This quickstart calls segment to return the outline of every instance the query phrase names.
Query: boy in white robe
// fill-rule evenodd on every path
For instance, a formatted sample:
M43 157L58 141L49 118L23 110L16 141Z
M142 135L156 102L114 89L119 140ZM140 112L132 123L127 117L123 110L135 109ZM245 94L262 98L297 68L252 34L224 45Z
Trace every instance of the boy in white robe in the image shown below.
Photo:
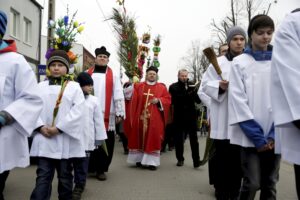
M86 179L88 171L89 157L90 152L94 150L95 148L100 146L103 141L107 138L104 122L101 105L99 99L91 94L93 91L93 80L89 74L85 72L81 72L77 78L78 83L79 83L85 97L85 102L84 115L82 119L83 123L83 127L82 142L84 143L84 147L86 152L86 157L76 158L72 158L72 160L74 171L74 180L75 186L72 195L72 200L80 200L86 184Z
M257 15L251 19L248 29L249 45L245 50L243 54L234 58L232 64L229 82L229 123L234 130L229 132L230 142L241 146L241 158L243 178L239 199L254 199L257 190L261 189L260 199L276 199L276 183L278 182L279 174L280 157L274 153L274 131L273 118L270 99L270 76L272 49L270 44L274 30L274 22L268 15Z
M33 71L22 55L18 54L15 41L2 39L6 31L7 17L4 12L0 11L0 91L0 200L4 199L3 194L4 186L10 170L16 167L25 167L29 165L28 138L36 126L35 122L36 122L42 108L43 103L41 99L38 95L37 84L36 78Z
M300 61L299 57L300 47L300 10L299 8L286 16L276 34L272 59L271 82L271 92L272 106L274 114L274 120L276 128L275 136L277 141L275 147L276 153L281 153L282 159L294 164L296 186L298 198L300 199L300 141L300 92L299 88L300 82Z
M83 144L81 140L82 136L82 115L84 107L84 97L81 89L78 83L71 81L67 75L69 68L69 59L65 51L61 50L54 50L47 61L47 66L51 75L48 80L39 83L40 91L40 95L44 102L43 110L37 123L36 133L34 136L30 153L32 156L37 157L38 162L37 171L36 185L31 195L31 200L48 200L51 196L51 186L55 171L57 171L58 183L58 199L71 199L72 195L73 179L71 162L69 158L80 157L85 157L85 152Z
M245 46L246 34L244 30L237 26L233 26L227 32L227 38L228 50L226 54L217 58L222 72L223 81L221 79L212 65L209 66L202 80L202 91L211 98L210 111L210 121L211 127L210 138L214 139L215 148L216 150L214 158L216 163L214 184L216 191L216 198L224 200L235 199L238 197L241 183L240 151L239 145L230 144L228 133L231 130L228 125L228 81L231 68L231 63L233 58L243 53L243 50Z

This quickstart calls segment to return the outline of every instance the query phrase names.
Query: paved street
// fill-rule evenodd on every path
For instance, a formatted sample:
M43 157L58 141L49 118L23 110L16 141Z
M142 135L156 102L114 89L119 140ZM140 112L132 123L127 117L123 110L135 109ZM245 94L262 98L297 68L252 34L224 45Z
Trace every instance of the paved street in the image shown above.
M98 181L92 175L88 178L86 190L83 196L83 200L210 200L214 199L213 188L208 183L208 172L207 165L198 169L193 168L190 152L189 142L186 142L185 149L185 157L186 159L184 167L176 167L175 151L163 153L161 159L161 165L157 171L150 171L146 169L141 169L131 166L126 163L126 157L123 153L121 143L117 142L114 156L110 170L108 173L108 180L103 182ZM5 192L6 200L28 200L35 183L35 166L28 167L30 168L13 170L10 175L7 184ZM281 167L279 184L277 185L278 191L278 200L297 200L294 182L293 169L291 165L282 162ZM53 186L53 192L51 200L57 199L57 183L55 179ZM201 146L201 153L202 155L205 143L205 138L201 137L199 141Z

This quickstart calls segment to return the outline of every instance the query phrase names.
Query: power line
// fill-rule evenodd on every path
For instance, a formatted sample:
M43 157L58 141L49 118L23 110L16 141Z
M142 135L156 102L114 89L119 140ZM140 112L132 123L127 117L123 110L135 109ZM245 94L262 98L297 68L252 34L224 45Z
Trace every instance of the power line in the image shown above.
M108 19L107 19L103 10L98 0L96 0L97 5L99 9L102 14L105 21L107 22L108 26L113 33L113 30L109 22L108 23Z

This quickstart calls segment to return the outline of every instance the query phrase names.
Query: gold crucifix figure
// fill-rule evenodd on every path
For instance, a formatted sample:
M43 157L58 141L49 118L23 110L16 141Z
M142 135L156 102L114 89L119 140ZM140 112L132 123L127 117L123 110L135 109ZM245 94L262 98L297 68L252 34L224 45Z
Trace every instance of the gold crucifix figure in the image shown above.
M142 112L142 116L141 114L140 118L143 122L143 132L142 145L143 150L144 148L144 142L145 136L148 126L148 119L150 118L150 114L148 108L149 97L154 95L150 93L150 89L148 89L147 93L144 93L142 94L146 96L146 100L143 111Z

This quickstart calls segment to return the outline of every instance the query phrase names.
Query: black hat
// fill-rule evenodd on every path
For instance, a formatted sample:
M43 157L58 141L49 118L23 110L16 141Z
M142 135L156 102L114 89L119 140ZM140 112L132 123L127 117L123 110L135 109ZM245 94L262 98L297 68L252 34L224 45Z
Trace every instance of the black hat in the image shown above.
M86 72L82 72L78 75L77 80L78 84L79 83L81 87L88 85L93 85L93 80L91 76L87 73Z
M158 73L158 68L153 66L151 66L145 70L147 71L145 72L152 71L156 71L154 72Z
M95 49L95 53L96 57L100 54L103 54L109 57L110 55L110 54L103 45L102 47Z
M49 68L52 62L56 62L55 61L63 63L66 67L67 69L67 73L69 72L70 62L69 58L66 52L67 51L61 50L54 50L50 55L49 59L47 61L47 68Z

